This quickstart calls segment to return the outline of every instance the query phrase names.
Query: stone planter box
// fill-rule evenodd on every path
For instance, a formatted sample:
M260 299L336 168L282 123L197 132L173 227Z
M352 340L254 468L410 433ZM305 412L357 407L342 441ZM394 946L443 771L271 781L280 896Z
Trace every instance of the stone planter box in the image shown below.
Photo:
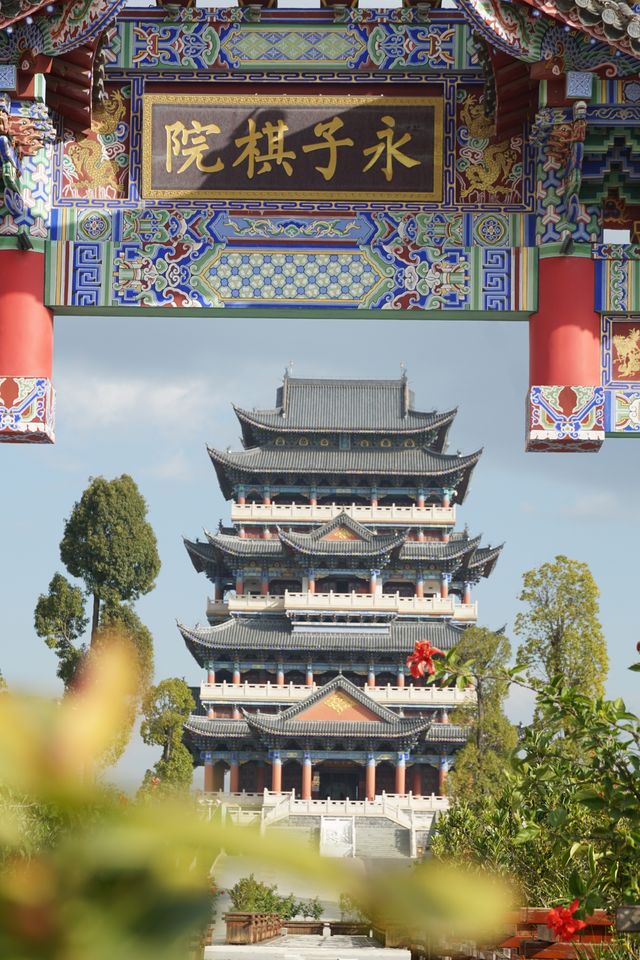
M281 933L282 921L277 915L246 912L230 912L223 915L226 923L226 944L252 944L275 938Z

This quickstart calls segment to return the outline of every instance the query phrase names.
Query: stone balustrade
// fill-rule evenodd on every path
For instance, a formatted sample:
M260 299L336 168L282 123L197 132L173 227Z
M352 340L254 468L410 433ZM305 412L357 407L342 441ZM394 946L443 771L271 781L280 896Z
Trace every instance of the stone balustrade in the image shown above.
M229 613L245 613L307 611L394 613L401 615L423 615L439 617L450 617L455 621L474 622L477 618L477 603L460 603L453 597L404 597L399 594L338 593L332 591L328 593L294 592L286 591L284 596L248 594L230 597L225 602L208 600L207 613L208 617L225 616Z
M227 681L220 683L201 683L200 695L202 702L235 703L267 703L292 704L302 701L318 688L315 682L311 685L290 683L280 684L270 682L264 683L253 683L243 682L237 685ZM361 690L375 702L383 704L449 707L475 703L476 694L474 689L441 688L408 684L402 687L388 685L372 686L364 685Z
M363 524L378 524L440 526L454 526L456 519L456 506L445 507L436 505L399 505L393 504L380 506L357 504L344 505L338 504L268 504L252 503L242 504L234 503L231 512L231 519L233 523L248 524L253 522L279 524L284 523L307 523L312 524L328 522L342 513Z

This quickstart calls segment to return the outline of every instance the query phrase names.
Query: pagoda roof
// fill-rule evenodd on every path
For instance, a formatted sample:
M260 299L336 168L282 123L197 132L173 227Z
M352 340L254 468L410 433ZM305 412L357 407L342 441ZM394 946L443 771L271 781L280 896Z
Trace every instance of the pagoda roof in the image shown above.
M342 513L309 533L286 533L278 528L278 533L281 543L297 552L312 556L324 554L332 555L344 553L349 555L374 556L388 553L402 546L405 540L405 535L374 534L369 528L352 519L346 513ZM353 535L347 539L327 538L341 528L349 532Z
M480 458L482 449L466 456L445 454L429 448L360 448L344 450L328 448L300 447L272 447L268 446L239 451L221 451L208 446L208 451L217 473L223 494L229 499L232 495L232 485L228 472L246 476L284 474L305 474L311 476L330 475L390 476L394 477L433 478L444 485L447 480L458 487L458 503L463 501L473 468Z
M488 577L494 568L501 552L505 544L503 544L493 547L479 548L473 555L468 563L469 570L476 575Z
M267 714L259 711L252 715L243 709L244 718L250 728L268 736L336 736L345 737L399 739L416 736L431 726L432 719L406 719L376 703L345 677L338 675L301 701L279 714ZM338 691L346 694L348 698L363 707L376 719L361 720L305 719L301 716L314 706Z
M448 742L465 742L469 735L470 727L456 724L437 722L433 722L430 727L425 738L426 742L433 742L437 743Z
M469 735L469 727L421 719L409 720L394 715L395 724L378 721L365 721L361 723L333 721L291 721L285 729L277 728L277 721L283 718L284 714L275 715L259 714L250 715L245 713L245 719L210 718L199 714L191 714L184 724L184 730L188 738L195 746L199 743L204 747L209 740L229 741L253 739L257 736L324 736L387 739L414 739L424 731L423 743L465 743ZM372 704L367 703L367 708L371 709ZM270 719L276 723L264 722ZM322 690L327 691L327 684Z
M342 380L293 378L285 374L282 387L278 388L275 408L249 411L234 405L234 410L241 424L245 441L250 445L256 442L256 431L287 433L331 432L336 433L399 433L404 435L438 430L438 448L442 447L449 426L455 417L457 410L442 413L435 411L423 412L414 409L414 394L408 387L406 376L396 380Z
M455 533L448 542L430 540L409 542L404 535L376 535L363 526L359 539L323 539L341 525L353 531L361 525L351 520L340 525L338 517L310 534L289 533L278 529L278 536L267 540L260 538L241 538L237 534L205 532L208 542L184 540L185 545L197 572L222 565L226 557L241 559L286 559L291 552L308 557L378 558L394 553L398 560L440 564L454 570L465 569L470 576L485 577L492 572L503 546L480 548L480 536L471 539L465 534Z
M203 715L191 714L184 724L183 728L189 739L210 739L214 738L222 740L241 738L247 738L250 734L250 730L246 721L221 718L215 718L211 719Z
M414 647L417 640L426 639L442 650L451 650L460 640L465 630L447 621L423 621L398 618L375 630L370 629L338 628L325 625L327 629L294 629L290 620L285 616L261 615L252 617L234 617L213 626L197 626L191 629L178 622L178 628L190 652L199 663L204 663L217 651L237 652L243 650L253 653L267 651L271 653L312 650L339 653L343 655L353 653L383 653L405 657Z

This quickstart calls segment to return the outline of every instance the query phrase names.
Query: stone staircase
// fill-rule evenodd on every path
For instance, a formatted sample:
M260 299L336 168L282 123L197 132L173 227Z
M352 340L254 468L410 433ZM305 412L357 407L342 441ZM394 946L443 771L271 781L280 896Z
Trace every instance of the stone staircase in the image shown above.
M299 842L308 844L317 852L319 848L320 836L320 826L321 818L310 816L290 816L277 821L268 827L269 833L280 831L285 831L296 838Z
M365 860L405 860L410 858L410 831L386 818L363 818L356 819L355 846L355 855Z
M411 856L411 837L410 830L385 817L355 817L355 856L364 860L409 860ZM319 848L320 832L320 817L300 816L291 816L280 820L268 827L269 834L275 831L285 831L312 847L316 852Z

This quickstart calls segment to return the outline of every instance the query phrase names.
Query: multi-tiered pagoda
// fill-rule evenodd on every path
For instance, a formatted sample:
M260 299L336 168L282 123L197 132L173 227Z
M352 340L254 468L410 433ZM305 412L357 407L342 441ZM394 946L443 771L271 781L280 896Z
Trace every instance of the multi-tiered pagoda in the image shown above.
M179 627L189 650L208 675L200 690L200 710L186 723L185 738L197 764L205 763L205 791L294 791L300 799L370 800L381 794L443 795L451 758L464 741L466 731L448 720L453 707L473 700L474 692L414 684L404 664L416 641L424 639L448 651L478 614L471 587L494 568L501 548L481 547L479 538L455 530L457 504L463 503L480 451L467 456L445 453L447 434L456 413L418 412L406 380L307 380L285 376L273 410L234 409L242 429L242 450L208 449L222 490L231 503L231 525L185 544L193 563L215 585L206 627Z

